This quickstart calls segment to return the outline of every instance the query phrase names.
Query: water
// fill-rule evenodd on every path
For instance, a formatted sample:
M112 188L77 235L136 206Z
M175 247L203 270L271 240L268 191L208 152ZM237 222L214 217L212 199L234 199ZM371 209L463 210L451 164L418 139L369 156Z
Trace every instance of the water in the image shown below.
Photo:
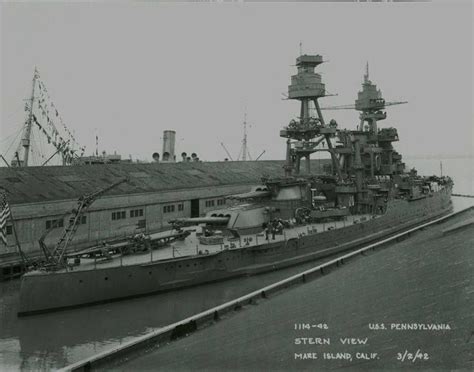
M315 262L275 272L251 277L237 279L153 296L55 313L17 319L19 280L0 283L0 370L48 370L61 367L91 355L121 344L135 337L227 301L314 266ZM452 177L455 183L454 192L464 194L474 194L471 159L443 159L443 173ZM439 160L427 159L414 159L406 161L408 166L414 166L419 170L419 174L439 174ZM460 198L453 198L455 209L474 204L474 199Z
M28 370L35 369L48 370L61 367L91 355L121 344L133 338L235 298L311 267L316 264L314 262L283 270L251 277L247 277L156 295L112 303L22 318L16 316L18 305L18 293L20 284L18 280L0 283L0 367L9 370Z

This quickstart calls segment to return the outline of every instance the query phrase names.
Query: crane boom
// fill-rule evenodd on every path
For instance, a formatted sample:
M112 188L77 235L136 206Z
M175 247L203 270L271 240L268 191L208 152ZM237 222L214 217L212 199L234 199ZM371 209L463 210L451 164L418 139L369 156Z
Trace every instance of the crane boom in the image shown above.
M265 150L261 151L263 152L254 160L258 161L262 155L267 151Z
M70 242L73 238L81 221L82 216L97 198L98 198L108 191L125 182L129 181L128 177L125 178L97 191L81 196L78 200L78 205L72 210L68 221L67 222L67 226L64 230L63 233L51 252L43 242L47 235L52 229L47 230L41 237L39 241L40 246L44 252L49 267L56 269L67 266L64 260L64 255Z
M223 142L221 142L221 145L230 159L232 162L233 160L233 159L229 152L225 146Z

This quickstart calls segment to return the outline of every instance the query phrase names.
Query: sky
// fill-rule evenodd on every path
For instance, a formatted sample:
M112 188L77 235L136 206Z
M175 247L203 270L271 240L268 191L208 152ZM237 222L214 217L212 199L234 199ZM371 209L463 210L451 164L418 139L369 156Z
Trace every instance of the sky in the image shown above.
M150 161L152 153L162 151L162 131L171 129L176 131L176 154L196 152L202 160L222 160L227 156L221 146L222 141L235 159L241 147L244 113L247 112L249 151L254 159L265 149L262 159L283 159L285 155L285 140L279 137L279 130L299 114L299 102L283 99L292 75L296 73L295 60L300 52L301 41L303 54L321 54L327 62L318 67L328 92L337 95L321 99L321 106L352 104L360 88L367 60L370 67L370 79L378 85L387 101L407 100L408 104L387 108L388 118L379 127L397 126L401 141L395 145L402 154L413 156L446 155L472 155L473 143L472 4L468 1L399 4L307 3L198 4L144 3L1 3L1 98L0 153L9 156L5 151L25 120L24 99L30 95L33 72L36 66L66 124L86 150L86 156L95 151L95 136L99 136L99 151ZM324 111L325 119L335 118L341 128L356 128L359 113L353 111Z

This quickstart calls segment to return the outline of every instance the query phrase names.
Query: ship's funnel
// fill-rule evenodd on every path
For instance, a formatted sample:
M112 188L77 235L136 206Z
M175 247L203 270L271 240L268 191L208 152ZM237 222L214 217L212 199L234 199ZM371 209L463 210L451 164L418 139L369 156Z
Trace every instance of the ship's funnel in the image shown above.
M176 132L172 130L165 130L163 133L163 155L162 160L165 161L174 162L176 158L175 157L175 140Z

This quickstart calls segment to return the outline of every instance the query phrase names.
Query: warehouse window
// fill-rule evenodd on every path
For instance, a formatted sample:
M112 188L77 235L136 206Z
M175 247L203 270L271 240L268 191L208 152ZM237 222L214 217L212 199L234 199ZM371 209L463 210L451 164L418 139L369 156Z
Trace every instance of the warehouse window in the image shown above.
M214 200L206 200L205 205L207 207L214 207L215 203Z
M166 213L171 213L175 211L175 205L165 205L163 208L163 212Z
M218 199L217 201L217 205L225 205L225 199Z
M130 210L130 218L141 217L142 217L144 213L143 209L136 209L134 210Z
M137 228L145 228L146 226L146 219L142 219L144 220L139 220L137 224Z
M87 220L86 216L82 216L78 219L78 223L79 225L82 224L86 224ZM74 219L72 216L69 220L71 224L74 220Z
M13 231L13 229L12 225L7 225L6 228L6 233L7 235L11 235Z
M115 212L112 212L112 220L116 220L125 219L126 217L126 212L124 211L119 211Z
M184 205L185 204L181 203L179 204L178 205L178 211L183 211L184 209Z
M64 222L62 218L61 219L57 219L49 220L46 221L46 229L61 227L62 227L64 226Z

